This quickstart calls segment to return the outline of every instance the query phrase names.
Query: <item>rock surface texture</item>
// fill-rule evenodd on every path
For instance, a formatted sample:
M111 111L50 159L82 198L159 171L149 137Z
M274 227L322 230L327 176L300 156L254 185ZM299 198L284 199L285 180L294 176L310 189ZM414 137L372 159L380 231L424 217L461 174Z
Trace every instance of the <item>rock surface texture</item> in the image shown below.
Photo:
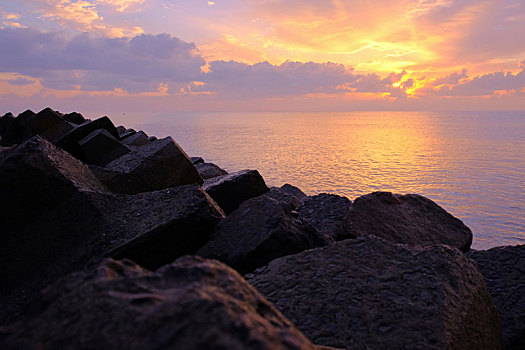
M454 217L428 198L414 194L401 195L388 192L374 192L355 199L345 220L345 232L351 237L375 235L393 242L419 246L426 246L436 244L446 244L457 248L465 252L469 250L472 242L472 232L462 221Z
M357 240L348 240L274 260L267 266L244 277L272 302L314 343L350 349L500 349L502 344L500 319L480 273L473 262L456 249L441 245L424 248L396 245L377 238L370 237Z
M321 194L304 198L302 204L297 210L300 216L304 218L318 230L324 233L335 240L340 240L350 238L356 238L347 234L344 229L344 218L348 213L351 206L351 201L345 197L332 194L323 193Z
M213 178L205 181L202 187L219 205L225 212L227 215L237 208L238 208L241 203L248 199L261 195L269 190L264 181L264 180L257 170L243 170L234 173Z
M194 164L197 170L201 176L204 180L214 178L219 176L228 174L227 172L218 166L212 163L199 163L195 164L194 162Z
M0 348L5 349L194 349L268 349L316 349L314 345L303 335L272 305L234 271L218 262L187 256L154 272L144 270L130 261L106 260L91 271L73 274L44 291L39 303L28 320L13 324L0 332Z
M472 251L468 255L477 262L478 268L484 277L489 291L500 314L502 319L504 344L504 349L514 350L523 349L525 345L525 245L511 246L499 247L484 251Z
M331 242L328 238L322 235L313 227L293 213L293 204L294 197L283 192L279 197L273 193L277 190L272 190L266 194L247 200L236 210L231 213L217 225L208 243L196 253L200 256L217 259L227 264L242 273L252 271L256 268L265 265L272 260L279 257L300 252L307 249L323 246Z

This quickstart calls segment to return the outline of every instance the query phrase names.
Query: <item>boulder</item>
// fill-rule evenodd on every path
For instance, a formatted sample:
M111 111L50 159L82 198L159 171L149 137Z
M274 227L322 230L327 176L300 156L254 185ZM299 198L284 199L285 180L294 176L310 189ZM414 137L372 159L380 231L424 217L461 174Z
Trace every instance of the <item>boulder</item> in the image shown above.
M212 163L200 163L196 164L194 163L195 167L203 179L205 180L209 179L228 174L225 170L222 169L218 166Z
M0 146L11 146L17 144L21 144L35 135L29 123L30 119L34 117L35 113L30 110L26 110L26 111L18 115L15 119L11 119L9 115L4 121L5 129L0 140Z
M131 152L109 163L103 168L91 167L98 178L114 192L132 194L151 191L189 184L195 183L202 184L202 179L184 151L180 147L170 136L135 149Z
M264 180L257 170L243 170L230 174L221 176L206 180L203 185L203 189L212 197L227 214L238 208L241 203L248 199L261 195L269 190L264 181Z
M127 129L122 133L120 133L120 139L123 140L131 136L136 134L137 133L134 129L130 128L128 129Z
M0 118L0 139L1 141L1 136L13 125L15 118L12 113L8 112Z
M495 307L481 275L477 270L475 264L457 249L442 245L427 247L413 247L398 245L373 237L368 237L357 240L348 240L274 260L267 266L244 277L264 295L311 340L316 344L352 349L501 349L501 323Z
M108 117L102 117L93 121L87 121L79 125L66 134L64 135L53 143L65 150L75 157L82 160L82 151L78 142L83 139L94 131L100 129L104 129L117 139L119 139L118 133L114 125Z
M503 331L504 349L515 350L522 349L525 342L525 245L498 247L485 251L472 251L468 254L477 264L479 270L485 279L487 287L502 318Z
M82 158L86 163L100 166L104 166L114 160L130 152L130 149L115 138L108 132L104 129L99 129L94 131L78 142L79 145L82 152Z
M283 192L275 195L276 189L266 194L248 200L219 223L213 232L210 239L197 253L202 257L218 259L242 273L252 271L256 268L265 265L272 260L279 257L300 252L304 250L322 246L331 242L328 238L320 234L313 227L293 213L293 202L296 198Z
M327 235L336 241L351 238L346 233L344 226L344 219L350 210L351 202L348 198L332 194L323 193L318 195L308 197L303 200L302 204L297 210L300 216L304 218L319 231Z
M119 135L122 135L126 130L126 128L124 126L120 125L121 126L117 126L116 129Z
M68 122L71 123L79 125L85 122L86 120L83 116L82 114L76 112L72 112L67 114L62 115L63 119Z
M150 142L156 141L157 139L157 137L153 136L149 136L148 139Z
M202 157L190 157L190 159L194 165L202 163L204 163L204 161Z
M150 143L150 141L147 136L143 131L139 131L132 135L123 139L122 138L122 143L128 146L137 147L139 147Z
M348 237L364 236L372 234L393 242L421 246L426 246L436 244L446 244L460 249L465 252L469 250L472 240L472 232L462 221L454 217L428 198L415 194L400 195L387 192L375 192L356 198L345 219L345 230Z
M289 322L284 316L238 274L219 262L187 256L154 272L147 271L129 261L106 260L92 269L70 275L44 291L33 311L26 320L8 326L0 334L0 347L7 350L14 349L215 349L268 349L316 349L314 345Z
M284 184L284 185L280 187L280 189L292 195L293 195L300 200L302 200L306 198L307 196L304 192L297 187L289 184Z
M46 108L35 115L29 120L29 124L34 134L40 135L49 140L53 142L68 132L73 129L73 126L63 119L62 115L58 112L54 111L50 108Z
M0 159L4 158L16 147L4 147L0 146Z

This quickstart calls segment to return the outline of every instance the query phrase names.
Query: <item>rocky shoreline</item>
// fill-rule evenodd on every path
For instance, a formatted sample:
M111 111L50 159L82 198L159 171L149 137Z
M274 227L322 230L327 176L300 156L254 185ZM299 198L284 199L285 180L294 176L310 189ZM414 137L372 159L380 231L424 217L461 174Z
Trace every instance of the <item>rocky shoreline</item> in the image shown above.
M36 113L29 110L15 117L10 112L0 118L0 222L2 243L0 247L0 349L288 349L523 349L525 342L525 245L500 247L484 251L471 251L472 233L468 227L426 197L413 194L401 195L378 191L352 200L332 194L307 195L292 185L268 188L256 169L230 173L198 157L189 157L172 138L158 139L143 132L115 125L106 117L90 120L77 113L63 114L48 108Z

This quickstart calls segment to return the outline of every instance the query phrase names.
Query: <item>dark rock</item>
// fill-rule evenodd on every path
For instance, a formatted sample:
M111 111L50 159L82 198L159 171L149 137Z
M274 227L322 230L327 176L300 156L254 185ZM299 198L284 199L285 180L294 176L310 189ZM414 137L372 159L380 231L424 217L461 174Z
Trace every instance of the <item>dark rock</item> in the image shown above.
M13 125L15 118L12 113L8 112L0 118L0 137Z
M523 349L525 342L525 245L499 247L484 251L472 251L468 254L477 264L479 270L485 279L487 287L502 318L503 331L504 349L514 350Z
M77 125L84 123L86 120L83 116L82 114L75 112L70 112L72 113L65 114L62 116L65 121L75 124L79 124Z
M5 121L6 127L5 133L4 131L0 140L0 146L11 146L17 144L21 144L35 135L29 123L30 119L34 117L35 113L30 110L26 110L26 111L20 114L13 120L8 116Z
M477 270L475 264L457 249L442 245L422 248L399 245L373 237L357 240L348 240L274 260L268 265L244 277L282 311L309 339L318 344L354 349L501 349L501 323L495 307L481 275Z
M202 163L204 163L204 161L202 157L190 157L190 159L194 165Z
M323 246L331 242L328 238L320 234L310 225L298 217L293 212L295 197L282 192L276 193L275 189L266 194L246 201L217 225L208 243L197 252L198 255L208 258L215 258L227 264L242 273L252 271L256 268L265 265L272 260L279 257L300 252L307 249Z
M94 131L78 142L79 145L82 152L82 158L86 163L100 166L104 166L114 160L130 152L130 149L115 138L108 132L104 129L99 129Z
M280 187L285 192L295 196L296 197L300 200L306 199L307 195L297 187L289 184L284 184L284 185Z
M243 170L231 174L225 175L207 180L203 183L203 188L219 205L227 214L238 208L241 203L246 200L261 195L269 190L264 181L264 180L257 170Z
M153 136L149 136L148 139L152 142L157 140L157 137Z
M0 146L0 159L7 157L7 155L17 146L8 147L4 147Z
M472 240L472 232L462 221L454 217L428 198L415 194L400 195L387 192L375 192L356 198L345 220L345 230L349 237L363 236L372 234L397 243L424 246L436 244L446 244L460 249L464 251L469 251Z
M212 163L200 163L196 164L194 163L195 166L197 170L203 179L205 180L209 179L228 174L225 170L222 169L218 166Z
M120 139L123 140L131 136L136 134L137 133L134 129L130 128L128 129L126 129L125 132L121 133L120 135Z
M345 197L332 194L323 193L318 195L308 197L304 199L302 204L297 210L300 216L304 218L319 231L338 241L349 238L344 229L344 218L348 213L352 203Z
M122 140L122 143L128 146L137 147L139 147L150 143L151 142L148 137L143 131L140 131Z
M117 126L116 129L119 135L123 134L126 130L126 128L124 126L120 125L121 126Z
M29 120L29 124L34 134L40 135L53 142L73 129L73 126L63 119L62 115L58 112L54 111L50 108L46 108L38 113L33 117Z
M184 151L180 147L170 136L135 149L131 152L107 164L104 169L93 167L91 168L97 177L114 192L132 194L151 191L183 185L195 183L202 184L202 179Z
M0 346L4 349L215 349L268 349L316 349L314 345L289 322L285 317L238 274L219 262L187 256L154 272L147 271L129 261L107 260L89 271L72 274L44 291L30 318L5 328L0 335Z
M87 121L80 125L79 125L53 143L65 150L75 157L82 160L82 150L78 143L79 141L83 139L94 131L100 129L104 129L117 139L119 139L118 133L114 125L108 117L102 117L93 121Z

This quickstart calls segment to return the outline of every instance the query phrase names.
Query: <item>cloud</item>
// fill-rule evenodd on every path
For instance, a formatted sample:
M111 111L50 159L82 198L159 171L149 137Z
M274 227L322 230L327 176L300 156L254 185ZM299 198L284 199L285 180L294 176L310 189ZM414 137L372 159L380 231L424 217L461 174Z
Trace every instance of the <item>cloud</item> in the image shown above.
M456 72L451 74L444 77L439 78L433 81L432 84L434 86L445 85L443 84L450 85L455 85L459 83L461 79L467 78L467 70L463 69L460 73Z
M146 0L96 0L97 5L98 4L104 4L109 5L113 7L119 12L123 12L133 7L136 7L143 4Z
M119 88L131 91L154 91L161 83L178 82L188 82L200 80L202 75L201 68L205 63L204 59L199 55L194 44L188 43L167 34L153 35L142 34L131 38L95 38L85 33L68 40L59 33L45 33L32 29L0 29L0 62L0 72L13 72L40 79L43 86L54 89L109 90Z
M445 86L437 90L437 93L442 96L479 96L492 95L497 91L503 91L513 93L520 93L521 91L525 91L525 72L523 69L521 72L514 74L510 72L497 72L478 76L453 86Z
M16 77L18 78L8 80L8 83L12 85L18 86L29 85L33 84L36 82L32 79L28 79L21 77Z

